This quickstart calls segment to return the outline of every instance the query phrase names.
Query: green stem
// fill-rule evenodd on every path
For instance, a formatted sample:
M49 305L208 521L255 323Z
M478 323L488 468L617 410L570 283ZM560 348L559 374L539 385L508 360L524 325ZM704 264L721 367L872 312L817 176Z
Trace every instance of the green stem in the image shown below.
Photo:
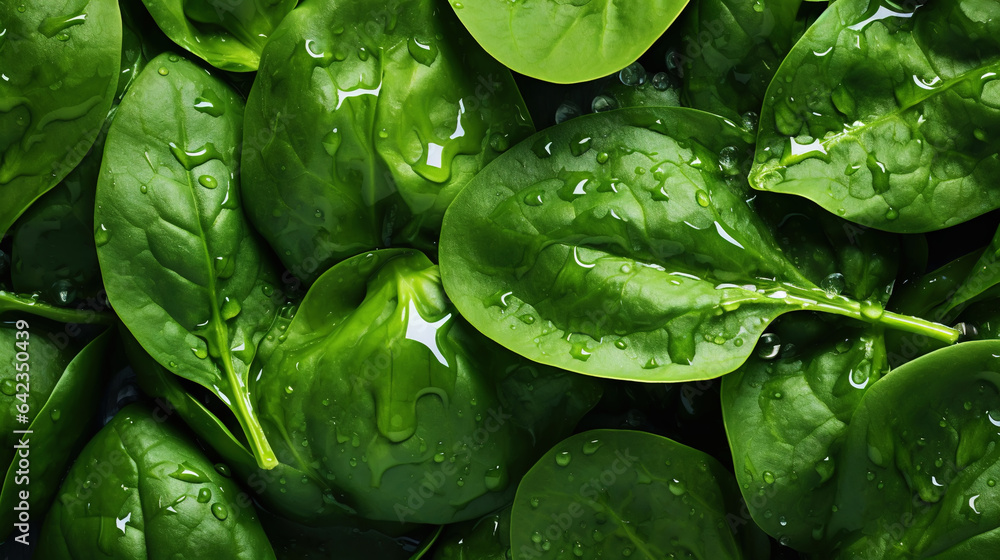
M63 323L72 324L86 324L113 325L116 317L110 313L99 312L91 309L77 309L63 308L44 303L30 297L23 297L0 289L0 315L10 312L22 312Z
M911 316L903 315L884 310L879 303L861 303L842 296L831 298L824 297L792 287L785 301L799 304L804 309L816 310L853 318L868 323L881 325L896 330L928 337L950 345L956 343L960 336L960 331L942 324Z
M268 470L275 468L279 462L265 435L258 418L251 409L252 407L248 400L249 395L233 368L230 356L225 356L223 362L229 384L232 389L232 395L234 411L246 435L253 454L257 461L258 466L263 469Z

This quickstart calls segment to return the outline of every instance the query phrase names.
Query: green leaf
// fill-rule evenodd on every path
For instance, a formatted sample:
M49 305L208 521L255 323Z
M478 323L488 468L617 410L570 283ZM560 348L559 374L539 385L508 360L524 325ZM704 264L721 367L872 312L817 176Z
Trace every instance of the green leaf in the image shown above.
M18 216L37 198L57 184L80 162L97 136L114 99L122 42L121 19L117 0L92 0L82 3L72 0L43 0L35 2L4 2L0 7L4 30L0 38L0 64L3 68L3 78L0 82L0 236L6 233Z
M804 276L828 293L845 295L854 299L878 301L884 305L891 297L902 257L900 236L864 227L836 217L810 201L801 198L760 192L754 200L757 211L771 226L776 240L783 253ZM910 310L906 314L924 317L921 313Z
M579 418L600 399L600 386L592 379L536 365L495 345L464 322L444 295L437 267L417 250L391 249L357 255L330 268L310 289L291 322L279 320L260 349L253 371L259 372L251 386L263 426L280 462L302 472L286 494L273 484L266 489L263 500L280 504L311 524L349 509L367 520L440 524L475 519L510 502L521 475L547 447L571 432ZM308 495L288 502L293 492Z
M837 480L834 476L842 466L840 452L852 415L866 390L888 371L884 339L879 326L862 329L851 326L822 324L813 319L810 326L795 322L779 325L745 365L722 379L722 401L727 435L733 454L736 476L748 508L754 520L764 531L783 544L801 551L821 552L829 546L817 539L832 514L837 490ZM780 343L795 344L787 333L800 336L804 330L819 332L819 336L799 342L797 351L786 346L779 351Z
M27 361L10 361L11 366L0 383L0 425L4 428L2 465L7 465L0 501L3 529L0 534L5 540L17 520L17 507L23 499L20 494L27 491L30 512L43 512L47 510L69 465L91 432L103 382L102 367L110 336L105 332L76 353L78 345L59 345L52 335L59 333L47 324L28 315L20 315L30 323L23 331L15 330L13 323L0 327L0 343L6 349L16 349L16 342L26 342ZM27 441L30 457L41 459L31 462L30 477L25 477L25 469L18 464L18 441ZM16 422L16 406L24 402L19 396L27 394L29 424ZM16 366L25 364L31 368L19 373ZM14 434L13 430L29 430L24 434ZM18 332L27 332L28 338L20 336Z
M535 464L521 482L511 512L511 550L514 560L615 557L655 560L676 556L724 560L759 557L740 547L741 536L734 535L727 516L739 511L739 493L731 474L709 455L662 437L643 432L615 430L595 430L575 435L556 445Z
M589 375L641 381L683 381L718 377L742 365L769 322L786 312L806 309L848 316L955 342L958 332L917 319L884 312L878 300L863 303L821 290L794 267L778 248L769 228L752 207L740 166L751 148L746 133L727 120L688 108L627 109L578 118L539 134L516 146L477 176L449 208L442 231L440 259L446 292L466 319L497 342L533 360Z
M973 268L951 295L947 304L947 312L952 313L965 308L971 303L995 290L1000 283L1000 230L998 230L992 241L983 252Z
M796 39L794 31L797 12L802 0L695 0L684 14L682 32L685 39L679 53L684 72L683 91L686 106L715 113L739 122L746 113L752 112L755 117L760 112L765 93L773 75Z
M53 560L116 558L148 560L165 557L205 557L247 560L269 560L275 557L251 503L239 498L242 492L235 482L220 474L197 446L181 431L164 422L165 418L139 405L130 405L117 414L87 445L66 477L59 498L46 517L36 555Z
M257 70L261 53L269 37L284 17L295 7L297 0L248 0L235 2L231 0L142 0L152 17L167 36L179 45L217 68L230 71L245 72Z
M448 526L436 546L432 560L509 560L511 552L511 537L510 533L511 517L511 507L509 506L475 521Z
M174 55L163 54L151 61L132 87L109 130L98 187L95 237L109 301L130 331L157 361L174 373L208 388L234 411L261 466L273 466L276 461L257 420L248 392L249 367L259 342L277 312L269 297L277 280L276 272L245 219L240 204L237 168L242 125L242 102L230 88L197 66Z
M995 141L1000 135L1000 7L994 2L971 0L909 4L917 9L901 9L888 0L838 0L825 11L786 57L771 84L761 119L755 165L750 177L754 188L800 195L849 220L888 231L918 232L942 229L1000 207L1000 193L994 180L1000 170Z
M442 215L453 198L484 165L534 131L510 73L475 45L454 16L434 0L408 0L376 6L365 0L344 0L336 2L308 2L291 13L270 38L247 105L247 125L244 139L245 201L249 216L294 276L310 283L334 263L366 250L399 245L435 250Z
M516 72L538 79L558 83L574 83L596 79L619 71L638 59L673 22L687 4L687 0L649 0L639 3L620 4L611 0L549 0L533 2L511 2L507 0L454 0L450 3L462 22L484 49L502 63Z
M1000 419L1000 340L962 343L932 353L901 366L870 388L853 416L845 444L836 500L838 508L825 532L826 539L846 543L837 558L870 559L933 558L945 560L987 557L997 551L1000 508L995 507L1000 497L1000 435L997 428Z

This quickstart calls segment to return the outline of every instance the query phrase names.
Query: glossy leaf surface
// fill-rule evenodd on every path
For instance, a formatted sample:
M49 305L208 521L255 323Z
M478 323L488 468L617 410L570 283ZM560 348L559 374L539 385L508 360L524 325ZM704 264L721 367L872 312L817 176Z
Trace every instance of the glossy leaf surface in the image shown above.
M158 26L176 43L215 67L226 70L243 72L257 70L261 52L270 35L284 17L295 7L297 0L195 0L191 1L173 0L142 0Z
M685 11L681 30L685 38L678 52L684 73L683 79L685 106L712 112L737 121L748 112L759 114L767 88L777 68L794 43L796 16L801 0L694 0L689 9Z
M755 188L805 196L835 214L865 225L895 232L926 232L957 224L1000 206L1000 193L993 179L1000 171L995 141L1000 133L1000 5L978 0L913 3L906 10L887 0L849 0L832 4L803 36L783 62L767 92L751 181Z
M230 88L197 66L174 55L161 55L150 62L122 103L109 132L98 186L95 237L109 300L122 320L147 351L168 369L213 391L234 411L262 467L276 463L255 417L247 390L249 370L258 343L277 312L268 294L277 282L276 273L245 218L240 205L238 175L239 142L242 135L242 102Z
M102 365L110 336L105 333L81 349L79 344L67 344L63 348L52 340L59 326L25 314L18 316L29 323L23 331L15 330L14 324L0 324L0 341L4 348L18 349L17 342L22 343L29 359L21 361L12 352L9 364L0 381L0 424L4 429L4 452L0 459L0 465L7 465L0 500L5 538L18 519L16 506L22 501L21 492L28 492L29 511L45 512L55 496L65 471L91 432L103 379ZM29 477L18 463L20 449L28 449L29 456L43 459L30 464ZM18 405L27 402L29 423L19 423L15 414ZM24 434L15 434L13 430L30 430ZM26 440L27 446L16 447ZM19 332L26 332L28 337L20 336Z
M449 526L442 535L435 549L432 560L509 560L511 556L510 541L511 507L510 506L477 520Z
M510 73L475 45L452 14L435 0L408 0L377 7L364 0L306 3L287 17L269 40L247 106L247 125L244 140L245 201L248 214L291 273L309 283L334 263L367 250L398 245L435 250L442 214L453 198L487 162L534 131Z
M819 323L810 325L794 322L767 335L758 347L756 355L739 369L722 379L723 412L737 478L748 508L755 522L766 532L784 545L803 551L823 551L828 545L816 539L830 519L837 494L837 480L834 476L842 466L840 452L853 414L866 390L888 371L885 344L880 328L860 329ZM811 337L803 337L803 332L816 333Z
M1000 525L997 482L1000 478L1000 463L997 459L1000 418L1000 340L963 343L936 351L899 367L868 390L854 415L847 435L834 516L825 536L847 544L836 558L924 558L953 559L989 556L998 548L997 529Z
M398 249L362 254L335 265L314 283L291 322L277 324L260 348L252 389L263 427L281 463L302 471L302 477L288 482L295 492L313 496L299 499L301 515L310 518L338 514L347 509L370 520L437 524L474 519L509 503L520 477L541 453L572 430L579 418L599 400L600 388L592 379L535 365L499 347L468 326L443 294L437 267L418 251ZM275 488L268 488L269 500L284 502L287 498Z
M731 474L717 461L704 453L662 437L643 432L612 430L594 430L575 435L558 444L542 457L525 477L518 489L511 514L511 546L514 560L619 557L658 560L674 555L678 557L711 558L719 560L753 558L754 554L745 555L738 536L733 534L727 521L727 514L738 512L739 494Z
M623 4L610 0L548 0L521 2L510 2L506 0L454 0L450 3L462 22L485 50L512 70L542 80L559 83L574 83L595 79L618 71L635 61L666 30L687 4L687 0L649 0L644 2Z
M275 558L250 501L239 501L240 489L234 482L216 471L212 463L185 434L165 422L163 418L138 405L131 405L123 410L89 442L71 469L60 491L59 499L47 515L40 539L39 556L52 560L122 558L149 560L167 557L207 557L246 560L265 560Z
M37 198L57 184L79 163L97 137L114 97L122 45L122 26L117 0L88 0L82 3L68 0L45 0L36 2L4 2L0 7L0 17L4 30L0 37L0 64L3 68L3 78L0 82L0 235L5 234L17 217Z
M644 381L679 381L712 378L732 371L745 361L767 324L784 312L812 309L924 332L953 342L958 333L914 319L885 314L877 300L863 303L818 288L798 271L778 248L769 227L752 208L740 168L750 147L743 131L723 118L687 109L628 109L575 119L537 135L508 152L476 177L448 211L442 232L441 265L446 290L464 316L481 331L503 345L538 362L596 376Z

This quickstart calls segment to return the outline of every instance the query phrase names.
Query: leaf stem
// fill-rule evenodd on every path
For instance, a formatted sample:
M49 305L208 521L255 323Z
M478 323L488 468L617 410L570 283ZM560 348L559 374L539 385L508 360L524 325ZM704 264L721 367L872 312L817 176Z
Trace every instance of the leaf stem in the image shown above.
M27 297L0 290L0 315L10 312L22 312L63 323L72 324L84 324L113 325L115 321L115 315L91 309L77 309L63 308L41 302L32 297Z
M224 357L223 362L229 384L233 391L232 397L234 402L236 416L247 437L252 452L260 468L267 470L275 468L279 462L265 435L259 419L252 409L252 405L249 401L249 394L232 366L232 362L228 355Z
M942 324L920 318L887 311L877 302L860 302L843 296L825 297L812 290L806 290L793 286L785 285L786 293L783 299L787 302L797 304L803 309L815 310L848 317L869 323L881 325L891 329L928 337L949 344L955 344L961 335L960 331Z

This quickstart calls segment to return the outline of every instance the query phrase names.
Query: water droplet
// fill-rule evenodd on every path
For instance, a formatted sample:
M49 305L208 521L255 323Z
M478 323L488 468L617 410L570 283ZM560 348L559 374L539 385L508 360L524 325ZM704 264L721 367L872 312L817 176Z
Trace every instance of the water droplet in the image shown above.
M719 156L719 165L722 172L728 176L733 176L740 173L739 164L739 150L734 146L727 146L720 151Z
M546 159L552 155L552 147L553 143L547 135L543 135L534 142L531 147L532 150L539 159Z
M584 455L592 455L598 451L602 444L599 439L595 439L587 441L583 445L583 451Z
M556 454L555 459L556 464L561 467L565 467L569 465L572 459L570 451L563 451Z
M407 42L407 47L410 54L417 62L425 66L431 66L438 56L439 50L437 46L433 41L415 37L411 37Z
M169 74L169 70L168 69L164 67L160 67L158 70L159 75L163 76L167 76Z
M209 481L207 475L186 461L178 465L175 471L168 476L170 476L175 479L191 483L200 483Z
M899 212L895 209L891 208L886 212L885 217L886 219L891 221L897 219L899 215Z
M109 240L110 235L105 225L101 224L95 230L94 239L95 237L95 243L97 247L101 247L107 244Z
M505 489L507 485L508 479L506 471L502 466L496 466L485 473L484 483L487 490L492 491L499 491Z
M206 188L211 189L215 189L218 185L218 181L213 176L207 175L201 175L198 180L201 185Z
M612 97L605 95L598 95L593 100L591 106L592 112L597 113L610 111L618 108L618 102Z
M866 164L872 176L872 186L876 194L882 194L888 191L890 187L890 174L883 163L878 161L872 153L867 156Z
M61 279L54 282L50 287L47 294L52 303L58 306L64 307L69 305L75 301L77 297L77 292L75 286L69 280Z
M213 266L214 264L215 273L217 278L226 279L230 278L235 272L236 263L234 258L227 256L218 256L214 261Z
M213 159L222 159L222 156L211 142L207 143L200 147L192 151L188 151L181 148L176 143L170 142L168 145L175 158L183 167L189 171Z
M651 78L650 83L656 90L661 91L665 91L671 87L670 79L667 73L663 72L658 72Z
M8 396L13 396L16 392L16 385L13 379L8 378L0 382L0 392Z
M223 476L227 478L231 477L231 472L228 466L222 463L218 463L214 465L216 471Z
M55 408L50 411L50 417L53 422L59 421L61 417L61 411L57 408Z
M707 207L711 204L711 200L707 192L703 190L698 190L696 193L696 200L700 207Z
M780 338L775 333L765 333L760 338L757 345L756 352L757 357L761 359L770 360L777 358L780 352L781 346Z
M600 164L604 164L608 162L609 158L609 154L606 152L599 152L596 157L596 161Z
M227 507L222 504L216 503L211 506L212 513L218 520L222 521L227 519L229 513Z
M642 65L638 62L634 62L619 72L619 78L622 83L627 86L638 86L645 83L647 75L646 71Z
M876 321L880 319L884 313L884 310L882 306L879 302L871 300L867 300L863 302L862 301L860 310L863 317L872 321Z
M211 90L204 90L201 95L195 99L194 109L202 113L207 114L213 117L221 117L224 113L224 103L220 96Z
M832 273L823 279L820 284L820 288L823 289L828 297L834 297L841 294L846 287L846 280L843 274L839 273Z
M195 356L199 359L206 359L208 356L207 348L203 347L190 348Z
M148 190L148 186L146 185L140 185L140 190L141 194L147 194Z
M575 104L567 103L563 103L556 109L555 120L556 124L560 124L576 117L580 116L581 112L579 108Z
M208 488L203 488L199 490L197 501L200 503L206 503L210 501L212 496L212 491Z
M775 481L775 477L773 473L769 471L764 471L762 475L763 480L767 484L773 484Z
M575 156L580 156L588 151L591 146L591 136L578 135L571 139L569 146L571 153Z
M508 135L499 133L493 133L490 138L490 144L491 148L498 152L503 152L509 149L510 143Z
M49 39L58 34L64 34L65 30L77 25L85 23L88 14L79 11L70 15L45 18L39 25L37 30ZM25 4L20 4L17 8L18 12L25 13ZM66 34L66 39L58 38L64 41L69 38Z
M221 315L224 320L230 320L238 316L241 311L241 305L236 300L228 299L228 297L223 304L220 311Z

